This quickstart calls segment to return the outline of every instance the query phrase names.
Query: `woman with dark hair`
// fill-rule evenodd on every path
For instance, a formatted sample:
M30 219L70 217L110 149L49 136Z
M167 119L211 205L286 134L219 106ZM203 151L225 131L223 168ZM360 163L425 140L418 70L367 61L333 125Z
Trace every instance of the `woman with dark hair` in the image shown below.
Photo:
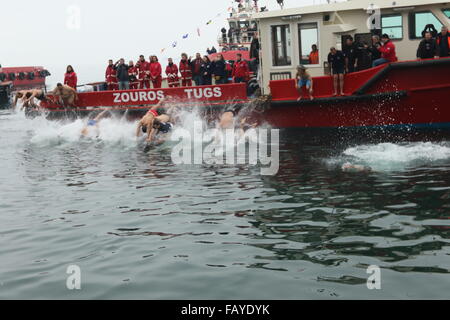
M156 55L150 57L150 77L153 84L153 89L157 89L161 88L162 84L162 67Z
M71 65L67 66L67 67L64 79L64 84L71 87L76 90L77 86L77 75L74 71L73 67Z
M211 71L212 77L214 77L216 85L217 84L226 84L227 82L227 78L226 63L222 54L219 53L216 58L214 62L212 62L211 67Z
M211 62L208 56L205 55L203 58L203 62L201 68L202 72L203 84L206 85L212 85L211 65Z

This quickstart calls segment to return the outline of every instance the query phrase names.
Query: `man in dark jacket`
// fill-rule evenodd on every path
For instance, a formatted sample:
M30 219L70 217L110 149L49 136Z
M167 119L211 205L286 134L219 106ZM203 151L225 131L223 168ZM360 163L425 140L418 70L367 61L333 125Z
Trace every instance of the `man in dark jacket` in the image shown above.
M350 73L354 72L357 65L358 55L358 48L356 44L357 43L354 43L353 37L349 37L346 41L346 45L343 51L343 53L345 57L345 69L346 73Z
M441 32L437 37L436 40L438 48L438 52L437 52L439 57L449 57L450 55L450 35L446 26L443 26Z
M222 42L225 43L227 42L227 29L226 31L225 27L221 29L222 37Z
M369 48L370 53L372 61L372 62L381 58L381 54L378 49L377 47L382 45L381 44L380 37L377 35L373 35L372 38L372 44Z
M373 64L371 52L368 43L364 42L358 49L358 51L357 66L356 71L360 71L364 70L369 69L372 67L372 62Z
M129 90L130 88L130 79L128 71L129 67L129 66L125 64L125 61L122 57L120 60L116 62L115 67L115 68L117 72L117 77L119 88L119 90Z
M417 52L417 58L420 59L430 59L434 58L438 49L436 42L432 37L432 36L431 32L426 32L425 35L424 39L420 42Z
M255 32L253 39L251 43L250 52L250 58L259 60L259 52L260 48L259 37L257 32Z
M233 40L234 30L231 26L228 32L229 43L232 44L233 42Z

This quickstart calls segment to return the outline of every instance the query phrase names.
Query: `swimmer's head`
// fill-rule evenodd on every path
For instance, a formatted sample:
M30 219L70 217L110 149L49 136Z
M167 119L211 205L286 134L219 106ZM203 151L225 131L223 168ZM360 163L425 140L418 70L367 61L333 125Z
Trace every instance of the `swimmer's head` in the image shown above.
M153 128L155 129L159 129L161 126L161 121L160 121L157 119L155 119L153 123Z
M344 171L359 172L371 172L372 170L372 168L366 166L360 165L354 165L350 163L346 162L342 167L343 172Z

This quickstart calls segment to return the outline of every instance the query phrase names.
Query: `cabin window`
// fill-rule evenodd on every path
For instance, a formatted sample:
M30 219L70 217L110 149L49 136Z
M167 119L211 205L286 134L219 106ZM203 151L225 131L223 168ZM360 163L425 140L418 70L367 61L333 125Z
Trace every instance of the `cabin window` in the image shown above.
M403 21L402 16L401 14L397 14L395 15L386 15L382 16L381 22L382 24L382 32L383 34L387 34L389 35L391 39L402 39L403 37Z
M450 18L450 9L444 9L443 12L447 17L448 18Z
M290 25L279 25L277 26L272 26L271 30L272 36L272 46L273 62L273 66L286 66L291 65L291 40Z
M432 12L418 12L414 13L411 13L410 18L410 38L413 39L422 38L422 33L427 25L432 24L437 29L438 33L443 25L436 17Z
M299 39L300 51L299 49L300 55L300 64L307 65L320 64L319 58L318 51L313 52L313 44L318 48L318 28L317 23L309 23L307 24L299 24Z

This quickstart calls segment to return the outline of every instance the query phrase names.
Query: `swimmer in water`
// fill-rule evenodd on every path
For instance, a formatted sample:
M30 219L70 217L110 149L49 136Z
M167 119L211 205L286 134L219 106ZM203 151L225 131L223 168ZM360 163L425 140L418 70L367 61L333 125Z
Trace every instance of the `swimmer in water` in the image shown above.
M37 89L33 89L35 90L24 90L17 92L14 99L13 106L15 108L17 104L17 103L20 99L22 101L22 105L21 109L22 111L25 107L27 109L31 108L35 109L39 108L39 105L35 102L35 98L36 99L40 101L44 101L46 100L46 96L43 90Z
M58 83L56 88L52 91L48 93L53 96L53 102L59 104L64 107L71 107L69 108L75 107L75 103L78 99L78 95L76 90L74 88Z
M157 119L155 119L153 125L152 131L150 134L152 142L154 140L156 144L161 144L165 142L168 138L169 134L170 134L174 127L172 123L168 122L163 122Z
M342 170L345 172L371 172L372 170L372 168L366 166L360 165L354 165L348 162L342 166Z
M146 142L151 143L153 138L152 134L154 128L153 127L155 120L157 120L161 123L166 123L170 122L171 118L165 108L166 105L170 97L166 97L168 98L163 99L156 105L151 108L143 118L139 121L138 126L136 132L136 137L140 137L142 133L147 134Z
M226 109L220 118L218 127L220 128L218 129L234 129L235 127L235 119L242 108L242 105L235 105Z
M240 123L240 137L244 136L245 134L248 130L257 128L258 124L258 122L252 123L254 124L250 124L247 122L247 118L243 118Z
M96 133L97 138L99 134L99 125L100 121L106 118L111 116L111 114L109 110L105 110L102 112L93 119L88 120L87 125L82 129L81 134L82 136L86 137L90 136L91 130L92 129L94 129Z

